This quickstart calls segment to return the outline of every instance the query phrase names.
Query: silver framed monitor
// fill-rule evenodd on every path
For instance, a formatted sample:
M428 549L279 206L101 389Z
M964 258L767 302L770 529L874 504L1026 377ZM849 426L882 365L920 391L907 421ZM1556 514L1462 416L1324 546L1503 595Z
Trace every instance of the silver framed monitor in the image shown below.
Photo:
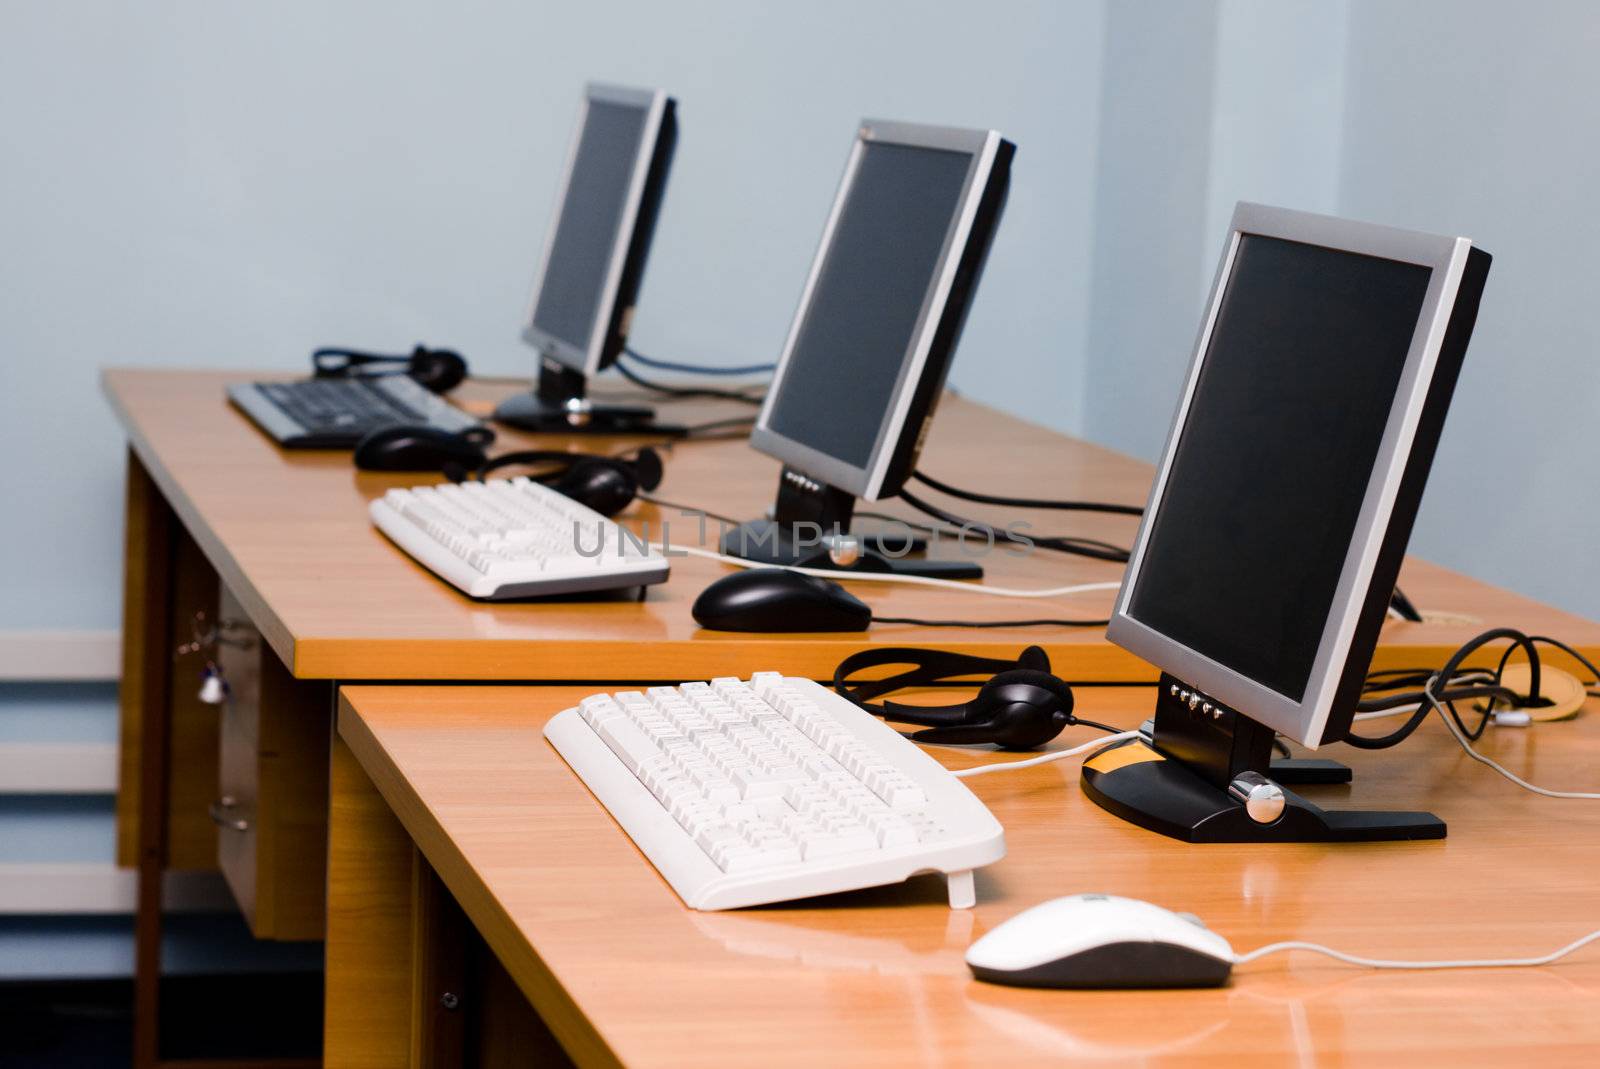
M1489 259L1466 238L1434 236L1242 202L1235 211L1175 415L1108 630L1109 640L1153 663L1218 714L1241 715L1312 748L1344 736L1371 657L1471 330Z
M623 286L637 226L649 192L652 165L672 104L666 91L590 83L586 87L524 319L522 338L542 355L590 378L616 356L607 349L613 333L626 334L634 297Z
M769 391L749 440L754 447L812 478L858 498L875 499L894 493L907 477L941 389L1003 203L1014 147L996 131L960 129L864 119L852 146Z

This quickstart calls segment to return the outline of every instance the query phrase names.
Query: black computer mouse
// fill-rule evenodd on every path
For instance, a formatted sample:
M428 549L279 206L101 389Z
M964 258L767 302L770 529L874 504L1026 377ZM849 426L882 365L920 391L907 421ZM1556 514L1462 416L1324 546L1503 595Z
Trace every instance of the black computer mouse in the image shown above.
M713 630L747 632L822 632L867 630L871 617L870 607L830 580L777 568L744 569L715 581L700 594L692 608L692 616L702 627Z
M457 434L427 426L398 424L371 430L359 441L354 452L355 466L364 470L389 471L442 471L446 464L456 464L468 470L475 470L487 461L485 448L493 439L493 432L486 428L472 428Z

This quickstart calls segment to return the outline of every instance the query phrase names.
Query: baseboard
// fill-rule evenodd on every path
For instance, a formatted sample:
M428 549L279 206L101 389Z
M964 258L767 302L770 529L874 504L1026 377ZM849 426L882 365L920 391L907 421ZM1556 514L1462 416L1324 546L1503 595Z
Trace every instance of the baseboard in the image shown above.
M120 675L120 633L115 630L0 630L0 681L72 682L77 681L116 682Z
M121 915L134 913L137 890L137 872L107 864L81 863L0 863L0 915ZM164 909L174 912L234 912L237 908L219 873L210 872L169 871L164 878Z
M118 746L114 743L50 743L0 742L0 794L115 794L118 787Z

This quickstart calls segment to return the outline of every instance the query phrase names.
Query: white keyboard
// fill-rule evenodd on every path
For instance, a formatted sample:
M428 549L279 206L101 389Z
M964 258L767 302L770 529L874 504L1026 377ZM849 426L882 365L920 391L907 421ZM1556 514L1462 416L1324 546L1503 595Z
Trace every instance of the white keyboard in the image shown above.
M836 694L809 680L758 672L748 683L732 678L592 696L548 722L544 735L688 906L702 910L730 909L899 882L918 872L946 872L952 908L970 907L975 901L972 871L1005 855L1002 826L965 785L899 733Z
M369 514L377 528L423 565L473 598L500 599L540 596L655 584L668 578L669 564L658 551L591 509L542 484L522 477L394 489L370 503Z

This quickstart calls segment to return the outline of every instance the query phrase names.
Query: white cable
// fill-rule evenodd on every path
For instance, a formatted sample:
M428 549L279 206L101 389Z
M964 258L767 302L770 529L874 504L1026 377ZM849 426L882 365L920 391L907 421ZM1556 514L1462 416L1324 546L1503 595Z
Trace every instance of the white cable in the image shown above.
M1039 765L1074 756L1088 750L1141 736L1139 731L1126 731L1100 737L1066 750L1054 751L1030 758L982 765L952 772L956 778L967 778L990 773L1015 770Z
M1438 713L1452 735L1469 757L1489 767L1511 782L1529 791L1546 797L1564 799L1600 800L1600 793L1553 790L1537 786L1521 778L1492 759L1476 751L1455 722L1453 718L1446 713L1432 689L1437 677L1432 677L1424 687L1423 692L1434 712Z
M1418 703L1414 703L1386 709L1355 713L1352 719L1356 721L1363 721L1384 718L1413 713L1420 707Z
M671 550L746 568L778 567L801 574L836 580L912 584L1010 598L1045 598L1121 589L1121 582L1088 583L1054 588L1023 589L994 586L974 582L904 574L764 564L693 546L670 546Z
M1234 957L1235 965L1243 965L1272 954L1293 950L1301 950L1325 955L1349 964L1379 969L1400 969L1423 970L1468 968L1533 967L1550 964L1600 939L1600 929L1546 955L1526 958L1413 961L1368 958L1345 953L1320 944L1297 941L1273 943Z

